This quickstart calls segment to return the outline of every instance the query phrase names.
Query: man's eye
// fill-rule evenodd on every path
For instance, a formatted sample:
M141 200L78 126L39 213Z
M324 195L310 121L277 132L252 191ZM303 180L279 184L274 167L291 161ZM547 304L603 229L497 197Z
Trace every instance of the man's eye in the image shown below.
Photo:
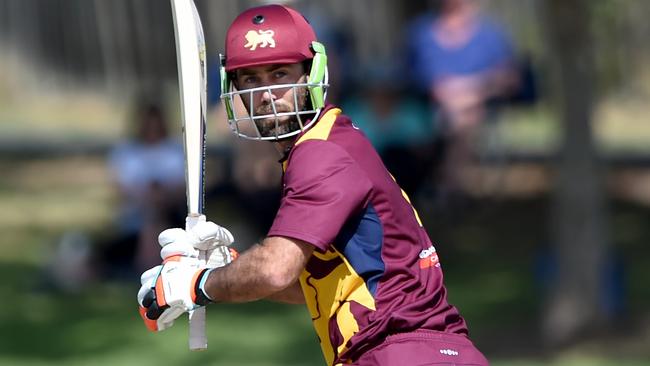
M287 76L287 72L283 71L277 71L274 73L274 77L277 79L280 79L285 77Z
M249 85L257 83L258 79L257 77L253 76L248 76L243 79L243 83Z

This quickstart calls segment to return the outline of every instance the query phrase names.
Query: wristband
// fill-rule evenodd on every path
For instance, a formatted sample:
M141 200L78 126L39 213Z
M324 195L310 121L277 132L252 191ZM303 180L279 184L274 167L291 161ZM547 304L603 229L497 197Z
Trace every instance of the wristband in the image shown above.
M193 299L196 304L200 306L204 306L210 303L215 302L207 294L204 287L208 277L210 273L214 268L207 268L197 273L194 289L195 299Z

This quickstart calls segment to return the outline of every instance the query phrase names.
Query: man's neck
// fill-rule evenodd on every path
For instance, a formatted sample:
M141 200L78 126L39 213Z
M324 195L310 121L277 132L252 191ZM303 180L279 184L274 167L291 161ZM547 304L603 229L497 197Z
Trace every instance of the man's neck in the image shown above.
M276 149L280 155L281 159L285 159L287 157L295 142L295 138L291 138L283 140L277 141L273 143Z

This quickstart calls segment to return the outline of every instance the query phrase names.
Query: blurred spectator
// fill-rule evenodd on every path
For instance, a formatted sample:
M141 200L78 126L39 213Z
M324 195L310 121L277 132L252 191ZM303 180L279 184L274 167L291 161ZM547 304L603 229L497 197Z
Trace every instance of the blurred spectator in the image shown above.
M391 62L378 62L365 70L358 84L358 93L342 103L343 110L367 136L382 158L386 166L402 188L410 195L415 194L428 171L421 167L431 165L433 143L439 132L432 123L431 112L428 105L413 97L404 93L404 85Z
M110 239L101 248L103 258L99 258L104 264L110 275L120 275L120 271L133 271L137 273L160 262L157 236L164 229L171 226L183 226L185 213L185 194L184 151L181 143L169 136L164 115L160 107L154 104L139 104L137 109L131 137L115 146L110 153L108 161L118 196L118 213L115 227Z
M438 187L444 193L460 193L462 187L460 175L471 160L473 146L481 123L488 118L492 101L509 98L517 90L518 80L512 44L502 28L492 20L488 20L481 12L481 0L440 0L437 15L426 15L415 19L409 27L408 36L408 59L412 82L419 94L426 95L439 108L438 115L444 127L445 139L445 155Z
M163 111L157 104L138 103L131 126L131 136L113 147L109 154L107 163L114 184L117 201L117 210L114 222L99 233L91 234L75 230L64 233L61 238L46 270L45 285L51 285L60 290L79 291L87 284L99 278L131 280L145 269L160 263L160 247L157 241L158 233L169 227L183 227L186 212L184 154L182 144L169 136Z

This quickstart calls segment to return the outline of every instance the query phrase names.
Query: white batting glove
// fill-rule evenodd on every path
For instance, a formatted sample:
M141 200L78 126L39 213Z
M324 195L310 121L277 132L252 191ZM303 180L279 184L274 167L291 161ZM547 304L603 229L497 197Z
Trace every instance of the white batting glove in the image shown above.
M211 302L203 290L203 281L209 273L209 269L199 267L198 259L185 258L179 261L170 260L143 273L141 277L141 287L138 293L138 302L140 306L140 313L148 329L152 331L162 331L172 326L175 319L184 313L205 305Z
M197 224L189 231L178 228L164 230L158 237L159 243L162 247L160 254L164 265L157 266L143 273L141 279L141 287L138 293L138 302L140 306L140 313L148 329L155 331L160 331L171 327L175 319L184 313L207 304L212 301L205 293L203 289L203 279L207 277L209 269L222 267L233 261L239 255L234 249L227 247L234 242L232 234L226 229L212 222L206 221L203 215ZM208 258L206 265L199 261L199 250L205 250Z
M164 261L170 258L179 256L181 257L198 258L199 250L206 250L207 258L207 267L212 268L216 268L224 266L229 263L237 257L237 253L234 249L227 247L233 243L234 239L231 233L226 229L210 221L205 221L205 216L202 216L198 223L189 231L178 228L167 229L160 234L158 240L162 248L161 253L161 257Z

